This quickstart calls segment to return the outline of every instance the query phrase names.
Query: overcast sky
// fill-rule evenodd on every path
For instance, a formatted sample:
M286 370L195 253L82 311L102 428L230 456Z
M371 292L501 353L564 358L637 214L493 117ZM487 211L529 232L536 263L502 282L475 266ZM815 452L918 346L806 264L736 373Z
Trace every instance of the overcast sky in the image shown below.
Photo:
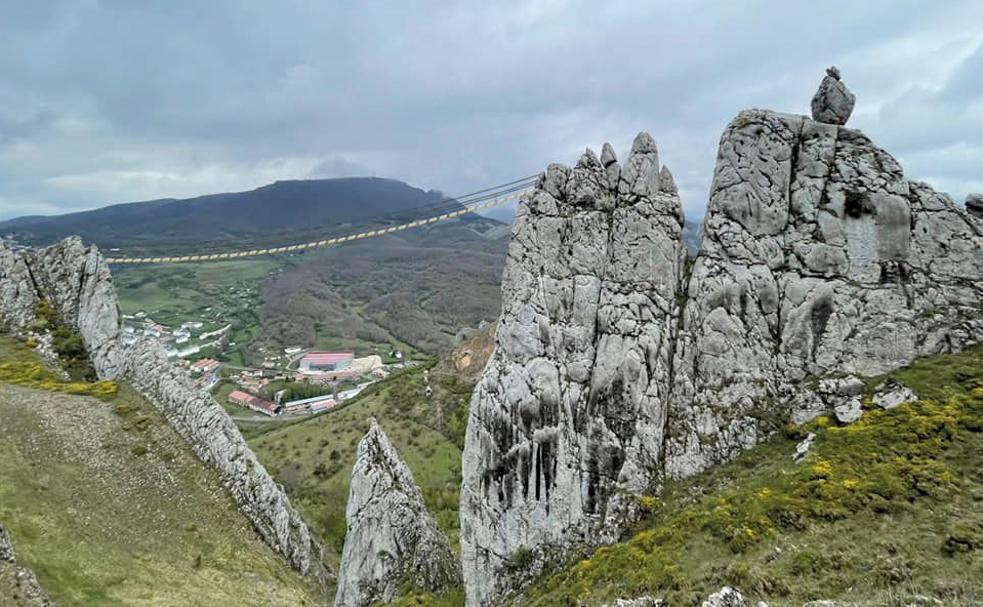
M969 191L983 191L983 2L870 1L826 2L569 2L546 0L527 2L381 2L174 0L134 2L127 0L0 0L0 218L86 209L110 203L248 189L279 179L368 175L392 177L457 195L535 173L554 161L573 163L582 150L610 141L622 155L639 129L651 131L680 186L688 217L703 215L720 131L738 110L752 106L805 114L826 65L836 64L859 100L849 126L861 129L900 160L910 178L925 180L961 201Z

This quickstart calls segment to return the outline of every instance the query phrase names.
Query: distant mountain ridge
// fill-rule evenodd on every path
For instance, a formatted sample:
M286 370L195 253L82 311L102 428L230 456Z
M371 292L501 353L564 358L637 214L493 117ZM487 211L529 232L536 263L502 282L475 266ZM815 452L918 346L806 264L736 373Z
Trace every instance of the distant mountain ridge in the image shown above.
M299 237L320 230L363 224L381 218L417 217L460 208L460 204L435 190L424 191L397 180L372 177L280 181L245 192L211 194L187 199L165 199L117 204L93 210L54 216L26 216L0 222L0 236L12 236L24 244L46 244L71 235L77 235L104 248L124 246L152 247L199 242L211 243L243 239L261 243L265 238L290 234Z

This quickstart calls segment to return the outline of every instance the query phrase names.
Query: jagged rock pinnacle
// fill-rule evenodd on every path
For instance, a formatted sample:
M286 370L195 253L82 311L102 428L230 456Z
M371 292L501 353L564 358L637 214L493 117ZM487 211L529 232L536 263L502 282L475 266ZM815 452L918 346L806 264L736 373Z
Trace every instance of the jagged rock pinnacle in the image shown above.
M554 556L585 540L596 544L615 539L622 523L632 517L639 492L656 482L655 468L641 463L659 459L669 362L686 253L681 240L681 201L662 186L657 147L650 134L638 134L627 159L619 168L612 146L604 145L600 159L586 153L573 169L552 164L537 189L520 205L503 280L503 309L494 352L474 393L462 463L461 522L462 556L468 605L501 605L502 594L541 570L547 556L539 549L548 547ZM524 555L521 569L509 565L516 554Z
M812 118L817 121L845 126L853 110L855 102L855 95L842 83L840 72L834 65L827 69L826 74L812 100L811 106Z
M392 446L382 429L373 417L368 432L359 443L346 511L347 531L339 574L335 607L361 607L392 600L405 582L411 582L419 588L438 593L461 582L459 567L447 540L427 511L422 496L409 469Z

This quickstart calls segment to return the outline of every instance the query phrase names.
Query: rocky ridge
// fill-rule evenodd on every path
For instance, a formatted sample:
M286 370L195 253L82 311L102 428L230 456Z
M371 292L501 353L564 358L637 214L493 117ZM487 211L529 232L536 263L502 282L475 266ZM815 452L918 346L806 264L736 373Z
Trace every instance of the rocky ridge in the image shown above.
M226 412L207 393L195 388L186 371L168 361L162 349L152 340L141 340L130 346L123 346L117 299L108 266L95 246L85 247L79 238L70 238L46 248L15 251L0 245L0 322L13 332L23 334L33 331L38 304L43 297L65 323L77 329L100 379L122 379L130 381L139 392L158 409L204 462L214 467L244 514L270 546L285 557L297 571L323 578L322 548L284 492L259 462Z
M53 607L57 605L51 600L40 586L34 573L29 568L18 565L10 537L5 527L0 523L0 592L6 604L25 607Z
M468 604L492 604L515 580L537 574L553 546L562 555L563 546L618 537L619 524L635 507L635 501L619 499L642 490L656 480L660 459L681 282L686 251L680 236L683 225L681 204L669 171L659 164L658 150L650 134L639 134L625 163L619 164L610 145L604 145L600 159L589 149L573 169L552 164L517 212L503 282L503 306L494 352L473 395L462 465L461 539ZM534 548L536 557L515 568L515 555Z
M344 545L335 601L336 607L363 607L381 602L390 602L396 595L402 584L409 580L418 588L438 593L460 584L460 567L447 539L439 529L425 507L422 495L410 472L376 421L372 418L369 430L359 443L346 510L347 532Z
M654 140L641 134L623 166L606 145L599 160L589 149L573 169L552 164L518 210L503 281L503 308L494 351L473 396L463 462L461 516L463 572L468 605L494 605L568 550L616 540L643 491L657 491L664 478L683 478L735 457L789 421L802 422L829 411L846 423L859 416L861 379L898 368L921 356L958 351L983 337L983 223L923 183L907 181L899 164L861 132L844 127L855 99L831 67L813 101L813 118L758 110L741 112L722 133L701 246L687 278L683 278L682 210L667 169L660 169ZM886 405L908 397L896 392Z

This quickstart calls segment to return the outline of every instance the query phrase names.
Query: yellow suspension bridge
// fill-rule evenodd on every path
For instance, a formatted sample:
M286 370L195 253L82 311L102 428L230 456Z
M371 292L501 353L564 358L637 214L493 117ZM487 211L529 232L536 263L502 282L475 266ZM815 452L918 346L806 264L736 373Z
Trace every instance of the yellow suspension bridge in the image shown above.
M284 246L213 253L170 256L122 257L107 257L106 261L111 264L165 264L191 262L205 262L236 259L266 255L298 252L338 245L348 242L386 235L457 218L464 215L496 207L519 199L521 195L531 190L534 186L537 176L531 176L522 179L454 199L449 199L444 202L456 202L464 206L460 209L391 226L378 228L340 236Z

